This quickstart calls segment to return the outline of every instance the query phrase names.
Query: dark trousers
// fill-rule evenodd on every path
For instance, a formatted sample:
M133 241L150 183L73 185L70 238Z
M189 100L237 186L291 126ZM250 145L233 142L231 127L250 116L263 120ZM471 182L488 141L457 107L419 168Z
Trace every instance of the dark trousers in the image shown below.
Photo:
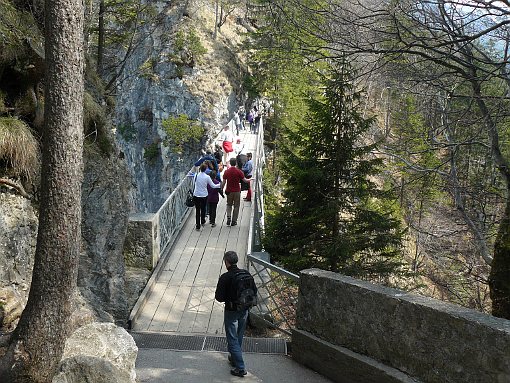
M195 207L196 215L196 228L200 230L201 224L202 224L206 223L205 217L206 213L207 197L198 197L194 196Z
M210 202L208 203L209 215L209 221L211 224L215 224L217 207L218 203L216 202Z

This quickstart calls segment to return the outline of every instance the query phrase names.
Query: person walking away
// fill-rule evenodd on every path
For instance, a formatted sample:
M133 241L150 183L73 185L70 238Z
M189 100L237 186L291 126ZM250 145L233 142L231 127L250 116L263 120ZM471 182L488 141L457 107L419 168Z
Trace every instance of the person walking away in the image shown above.
M250 182L244 176L242 170L236 167L236 158L230 158L230 167L223 173L223 180L221 184L221 189L224 189L227 196L227 226L236 226L239 213L241 189L240 182Z
M240 107L238 111L238 115L240 119L240 129L244 131L245 129L244 121L246 116L246 114L244 110L244 107Z
M261 118L261 114L259 112L255 112L256 114L254 118L254 129L253 133L256 134L258 133L259 129L260 122Z
M251 200L252 194L251 185L251 179L253 176L253 168L252 153L247 153L247 162L243 165L242 170L244 174L246 179L250 180L248 184L248 190L245 198L244 199L245 201L250 202Z
M254 114L254 110L252 108L248 113L246 117L247 120L250 126L250 132L253 132Z
M234 121L237 133L235 134L239 135L239 131L241 130L241 119L238 111L237 110L234 114Z
M226 267L227 271L220 276L215 293L215 299L220 302L225 302L224 315L224 323L228 349L230 354L229 359L234 368L231 370L231 374L240 377L244 377L247 373L242 353L242 343L248 317L249 307L256 305L257 289L253 279L248 271L238 268L238 257L236 252L232 251L227 251L224 255L223 260ZM249 297L241 302L240 296Z
M220 135L220 141L222 142L223 154L223 158L222 162L227 166L228 166L228 161L230 157L230 153L233 152L233 146L234 138L235 138L233 133L228 125L226 125Z
M221 185L218 182L216 185L206 173L208 166L205 162L200 165L200 172L196 175L194 188L193 197L195 203L196 223L196 230L199 231L201 227L205 225L206 221L205 217L206 213L206 206L207 202L208 192L207 185L214 189L219 189Z
M217 206L219 202L219 195L223 195L221 188L213 188L207 184L208 195L207 200L209 216L209 222L211 225L211 227L215 227L216 225L215 221L216 217ZM220 185L220 183L217 179L215 169L209 175L212 180L214 184Z

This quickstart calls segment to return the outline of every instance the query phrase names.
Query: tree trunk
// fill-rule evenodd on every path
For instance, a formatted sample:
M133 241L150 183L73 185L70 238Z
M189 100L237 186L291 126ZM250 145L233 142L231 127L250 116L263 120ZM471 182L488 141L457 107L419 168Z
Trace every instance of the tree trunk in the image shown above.
M219 18L219 0L216 0L215 5L215 23L214 28L213 39L216 39L217 37L218 28Z
M507 199L505 214L500 224L494 248L494 255L491 267L491 271L489 277L490 295L492 302L492 314L498 317L510 319L510 199Z
M34 267L28 302L11 340L9 348L0 365L0 382L51 382L60 361L69 330L68 322L71 312L71 297L76 285L78 259L80 243L83 120L83 20L84 14L82 2L77 0L46 0L45 7L45 54L46 59L45 94L45 128L43 136L41 191L38 233Z
M104 23L105 5L104 0L100 0L99 4L98 27L98 39L97 62L97 70L100 75L102 75L103 71L104 54L105 38L105 21Z
M490 296L492 301L492 315L503 318L510 319L510 165L502 153L500 148L498 131L495 123L481 95L481 85L475 80L472 80L472 86L477 104L482 114L490 142L492 157L503 180L506 187L506 205L504 215L502 218L494 246L494 255L491 264L491 271L489 277ZM476 79L476 75L472 77Z

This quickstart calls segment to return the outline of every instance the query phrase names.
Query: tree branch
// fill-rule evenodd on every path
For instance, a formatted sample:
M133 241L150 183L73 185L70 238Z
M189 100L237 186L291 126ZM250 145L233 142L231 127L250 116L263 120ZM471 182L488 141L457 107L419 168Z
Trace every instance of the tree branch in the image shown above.
M1 178L0 179L0 184L2 184L6 185L15 189L19 192L19 194L28 199L30 199L31 198L29 194L25 192L24 188L20 185L18 185L15 183L7 179Z

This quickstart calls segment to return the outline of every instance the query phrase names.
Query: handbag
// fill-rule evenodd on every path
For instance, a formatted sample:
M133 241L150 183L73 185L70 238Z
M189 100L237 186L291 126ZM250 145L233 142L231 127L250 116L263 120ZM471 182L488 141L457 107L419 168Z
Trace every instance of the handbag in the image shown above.
M188 207L193 207L195 206L194 199L194 195L193 197L194 192L196 179L198 174L195 174L193 182L193 188L188 190L188 194L185 201L185 205Z
M194 207L194 205L193 194L191 190L192 189L188 190L188 194L186 199L185 204L188 207Z

